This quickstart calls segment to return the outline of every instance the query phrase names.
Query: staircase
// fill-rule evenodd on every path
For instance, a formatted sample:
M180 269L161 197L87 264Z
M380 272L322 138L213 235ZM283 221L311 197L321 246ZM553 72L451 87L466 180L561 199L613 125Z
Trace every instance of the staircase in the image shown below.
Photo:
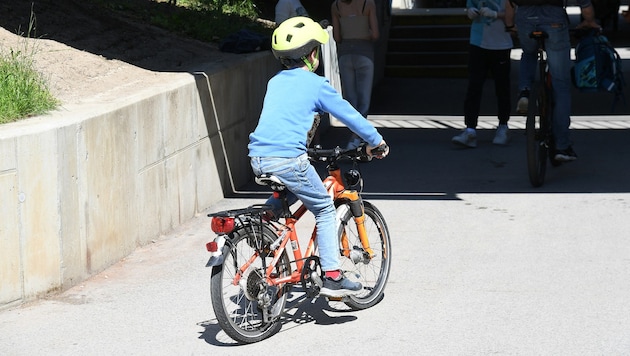
M463 8L445 9L429 9L418 8L406 10L398 10L393 12L385 62L385 77L467 77L467 65L470 23Z

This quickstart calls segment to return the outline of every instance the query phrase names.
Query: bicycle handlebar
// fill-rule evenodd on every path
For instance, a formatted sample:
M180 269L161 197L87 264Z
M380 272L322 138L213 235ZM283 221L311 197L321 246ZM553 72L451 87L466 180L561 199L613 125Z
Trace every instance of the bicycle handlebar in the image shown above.
M371 155L367 153L367 144L363 143L359 147L350 149L343 149L338 146L331 149L326 149L316 146L316 147L307 149L307 154L312 160L324 162L334 162L340 160L347 159L366 162L371 160L373 156L377 156L386 152L388 147L384 144L376 147L372 149Z

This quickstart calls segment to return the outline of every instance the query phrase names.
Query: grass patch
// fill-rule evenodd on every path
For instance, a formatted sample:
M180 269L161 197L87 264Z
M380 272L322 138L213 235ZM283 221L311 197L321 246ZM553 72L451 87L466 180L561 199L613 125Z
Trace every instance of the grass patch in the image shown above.
M7 52L0 53L0 124L8 123L31 116L40 115L56 108L59 104L58 100L50 93L47 83L43 76L35 70L33 61L36 45L29 46L29 39L25 39L21 50L10 48ZM31 15L30 25L34 23L34 15Z

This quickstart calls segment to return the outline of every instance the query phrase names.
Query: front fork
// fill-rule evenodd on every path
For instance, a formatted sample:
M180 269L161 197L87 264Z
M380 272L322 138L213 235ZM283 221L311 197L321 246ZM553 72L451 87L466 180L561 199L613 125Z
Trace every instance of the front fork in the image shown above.
M363 250L371 259L374 255L374 252L370 245L367 232L365 228L365 217L362 200L357 191L345 191L341 194L346 196L341 199L346 200L352 214ZM352 247L350 245L347 234L346 229L343 230L340 243L342 248L342 254L356 263L362 259L364 253L358 252L361 254L357 256L357 251ZM345 224L344 220L339 223Z

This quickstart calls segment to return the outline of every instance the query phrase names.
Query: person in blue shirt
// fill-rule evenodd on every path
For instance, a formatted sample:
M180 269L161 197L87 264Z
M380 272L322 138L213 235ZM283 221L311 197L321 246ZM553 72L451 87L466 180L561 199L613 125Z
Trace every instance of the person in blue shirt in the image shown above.
M545 41L548 68L551 74L554 100L552 131L555 139L555 148L554 159L561 162L577 160L577 155L573 149L569 131L571 104L571 46L569 32L569 19L565 9L565 0L548 0L544 5L528 5L528 0L513 0L517 4L515 16L515 24L506 23L506 28L510 29L516 25L519 41L523 51L521 56L519 78L519 97L516 110L518 114L527 115L530 89L535 76L537 63L537 41L528 37L533 30L544 30L549 36ZM599 25L595 22L594 11L590 0L576 0L584 20L576 28L590 27L599 29Z
M473 148L477 146L477 136L476 129L480 108L483 86L489 71L494 79L495 93L497 98L498 124L493 143L499 145L504 145L508 143L509 137L508 121L510 117L511 104L510 99L510 70L511 62L510 55L513 44L511 36L505 29L504 18L512 24L514 13L510 0L467 0L467 15L472 21L470 33L470 39L468 63L468 85L464 105L464 118L466 127L460 134L453 137L452 142L458 145Z
M362 285L345 277L340 269L339 244L336 233L336 213L334 204L315 168L311 165L307 155L309 133L314 129L316 113L329 112L368 143L368 155L377 147L385 148L383 153L374 157L383 158L389 151L383 138L374 127L347 101L332 87L327 79L314 73L319 65L320 45L328 43L329 35L319 24L306 17L293 17L283 22L272 34L272 52L285 68L269 80L261 114L256 129L249 135L250 141L248 147L251 166L255 175L270 174L278 177L293 196L303 202L307 209L315 215L318 247L321 267L325 274L320 294L332 297L340 297L362 291ZM271 198L267 203L277 206L278 200Z
M279 0L275 7L275 21L277 26L289 18L298 16L309 17L309 15L304 7L299 0Z

